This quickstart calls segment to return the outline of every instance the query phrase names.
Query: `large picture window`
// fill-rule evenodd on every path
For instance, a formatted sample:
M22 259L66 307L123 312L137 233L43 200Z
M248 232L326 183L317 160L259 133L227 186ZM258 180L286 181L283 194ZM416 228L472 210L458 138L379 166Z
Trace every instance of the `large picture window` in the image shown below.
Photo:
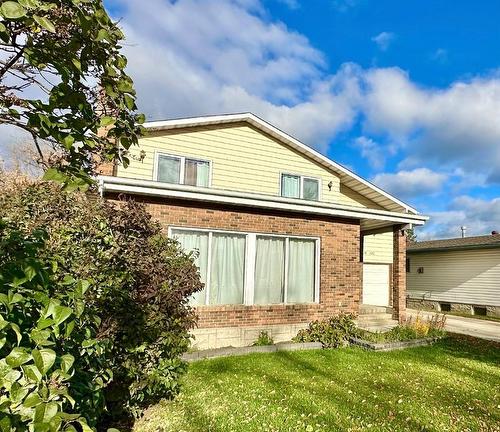
M162 182L195 186L206 187L210 187L210 162L208 161L178 156L174 156L162 154L157 154L156 171L156 180Z
M195 262L199 269L201 278L205 285L204 290L195 294L192 299L192 305L256 304L261 305L287 303L311 303L319 300L319 239L272 235L177 228L172 228L169 233L179 241L187 252L195 251L196 257Z
M281 196L291 198L298 198L315 201L319 200L319 180L315 178L307 177L299 175L287 174L281 174Z

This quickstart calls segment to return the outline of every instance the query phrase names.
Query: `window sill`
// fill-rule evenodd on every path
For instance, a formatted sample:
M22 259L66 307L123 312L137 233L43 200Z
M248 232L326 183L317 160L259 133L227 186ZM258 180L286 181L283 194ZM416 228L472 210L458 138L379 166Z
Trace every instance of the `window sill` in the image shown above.
M319 308L321 303L313 302L310 303L298 303L278 304L256 305L242 305L244 304L236 305L203 305L193 306L196 310L211 311L218 311L225 310L223 311L240 310L256 310L273 309L277 310L298 309Z

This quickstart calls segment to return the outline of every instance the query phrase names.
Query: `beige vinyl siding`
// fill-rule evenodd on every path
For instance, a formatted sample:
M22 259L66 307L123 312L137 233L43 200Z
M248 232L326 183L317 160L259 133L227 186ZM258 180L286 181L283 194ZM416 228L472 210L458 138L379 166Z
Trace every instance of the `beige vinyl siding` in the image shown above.
M247 125L243 124L235 126L201 127L155 133L141 139L139 147L133 147L130 153L134 156L126 169L119 165L117 175L121 177L149 180L153 179L155 152L210 160L212 164L212 188L273 195L280 195L280 173L298 174L320 179L320 200L361 207L381 208L377 204L349 189L341 186L337 175L267 135ZM145 152L145 157L142 161L136 160L141 150ZM333 183L331 191L327 188L330 181Z
M500 249L477 249L473 250L419 253L409 254L411 272L407 274L407 286L408 294L413 298L423 298L436 301L483 305L500 306ZM418 267L423 267L424 273L417 273Z
M382 232L363 236L363 262L368 263L386 263L391 264L393 261L393 233L391 229L390 231Z

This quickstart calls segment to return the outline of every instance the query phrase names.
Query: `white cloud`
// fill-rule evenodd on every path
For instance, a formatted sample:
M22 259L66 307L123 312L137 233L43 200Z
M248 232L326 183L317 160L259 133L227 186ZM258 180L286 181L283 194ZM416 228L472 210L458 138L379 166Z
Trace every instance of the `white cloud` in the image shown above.
M363 96L363 110L366 116L365 131L375 133L386 133L395 141L399 141L407 154L407 160L401 166L407 168L424 164L434 163L449 167L461 166L468 173L481 173L489 175L490 181L499 180L500 161L500 82L498 75L454 83L446 89L431 89L419 87L411 81L407 73L397 68L368 70L365 74L366 92Z
M406 199L418 196L433 194L439 192L447 179L447 175L434 172L426 168L418 168L411 171L400 171L396 173L383 173L377 175L372 179L373 183L396 196Z
M448 52L447 50L442 48L439 48L432 54L431 59L436 61L439 63L446 63L448 60Z
M304 36L287 28L284 24L271 18L259 0L153 0L143 3L132 0L121 0L120 5L125 7L121 21L127 37L125 52L129 59L129 71L135 80L138 91L140 108L152 119L232 112L251 111L323 152L338 132L349 129L359 117L363 116L363 135L370 141L357 143L376 169L383 168L382 156L387 152L401 151L405 158L399 168L408 171L424 166L443 166L450 172L460 166L466 175L480 174L491 182L500 180L500 76L493 76L458 82L444 89L423 88L414 83L407 73L397 68L378 68L365 70L354 64L345 64L332 74L328 74L323 54L314 48ZM341 2L344 6L355 2Z
M293 10L295 10L300 8L300 4L299 0L276 0L279 2L284 4L288 7Z
M332 0L332 6L336 9L341 12L346 12L350 9L356 6L359 2L359 0Z
M423 240L433 238L447 238L460 237L461 233L460 226L467 226L466 235L470 236L477 235L488 235L494 230L500 231L500 198L495 198L491 200L486 200L475 198L468 196L461 196L454 199L449 206L448 210L440 212L435 212L430 214L430 220L425 227L420 229L418 233L419 239Z
M372 139L364 136L362 136L355 139L354 146L361 151L361 156L366 159L372 168L379 170L383 168L385 164L386 156L388 149L383 147Z
M356 105L359 101L359 72L357 66L345 65L333 75L327 75L324 71L325 62L322 54L314 48L304 36L290 30L282 23L269 20L261 11L260 2L220 0L183 0L174 2L157 0L142 3L131 0L125 0L126 9L122 21L126 36L125 53L129 60L129 71L135 81L139 96L139 107L151 118L157 119L170 117L231 112L251 111L319 149L325 152L327 143L337 132L350 126L357 114Z
M387 51L387 50L395 38L395 34L391 32L382 32L377 35L373 37L372 36L372 41L376 43L379 49L383 51Z

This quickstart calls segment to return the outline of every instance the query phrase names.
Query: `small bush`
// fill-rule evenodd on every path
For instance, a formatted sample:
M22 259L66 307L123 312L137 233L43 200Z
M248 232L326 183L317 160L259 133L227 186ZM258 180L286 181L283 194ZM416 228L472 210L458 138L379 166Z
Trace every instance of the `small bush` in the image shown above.
M258 338L256 340L252 345L253 346L261 346L271 345L275 344L271 336L269 335L267 331L261 331L259 334Z
M338 314L340 315L333 316L325 320L311 322L307 328L299 331L297 335L293 339L294 342L320 342L324 348L336 348L347 344L350 338L357 335L358 331L355 324L353 314Z

